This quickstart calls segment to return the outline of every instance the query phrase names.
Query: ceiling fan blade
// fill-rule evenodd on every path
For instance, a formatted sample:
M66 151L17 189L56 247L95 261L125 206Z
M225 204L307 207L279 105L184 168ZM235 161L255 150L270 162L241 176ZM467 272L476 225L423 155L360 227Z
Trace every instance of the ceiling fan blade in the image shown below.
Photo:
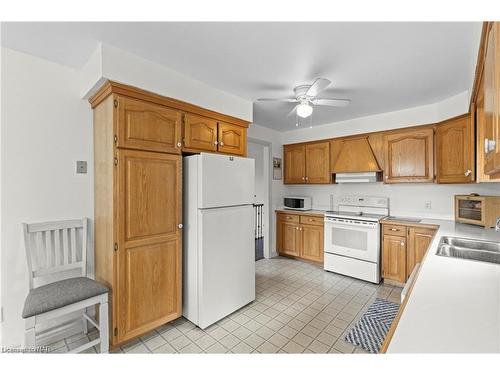
M293 102L298 102L298 100L294 98L260 98L256 100L259 101L267 101L284 102L290 102L295 103Z
M288 113L287 117L289 117L293 115L295 115L296 110L298 106L297 104L295 107L294 105L294 108Z
M321 92L328 86L331 84L331 81L327 79L321 78L317 78L308 90L305 95L310 97L314 97L318 95Z
M350 99L315 99L311 102L315 105L325 106L342 107L346 106L350 103Z

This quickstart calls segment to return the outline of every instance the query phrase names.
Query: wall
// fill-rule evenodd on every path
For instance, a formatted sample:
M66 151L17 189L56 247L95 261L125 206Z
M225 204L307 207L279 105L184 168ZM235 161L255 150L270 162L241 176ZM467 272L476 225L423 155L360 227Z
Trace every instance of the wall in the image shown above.
M270 147L271 158L268 163L270 169L269 173L272 174L272 158L277 157L282 158L282 144L280 139L281 133L257 124L251 124L248 129L248 139L250 143L254 141L267 143ZM271 201L269 212L271 214L269 227L270 229L270 255L271 257L276 255L275 247L276 239L275 226L276 228L276 220L274 212L280 205L284 189L284 185L282 184L282 180L273 180L271 175L271 184L269 195L270 193L270 203Z
M1 178L2 182L1 201L1 304L4 309L4 319L1 330L0 345L20 345L24 328L21 313L24 299L27 294L27 270L20 223L27 222L58 220L86 216L93 220L93 206L92 111L85 97L106 78L129 84L251 121L252 117L252 103L129 53L110 46L101 46L90 58L84 68L80 71L2 47L1 66L1 132ZM88 173L84 175L74 173L76 160L88 160ZM89 265L93 264L93 250L90 248ZM92 232L89 243L93 243Z
M213 87L163 66L126 51L107 44L100 44L83 69L81 75L82 97L88 97L100 86L101 82L107 79L131 85L162 95L191 103L209 109L249 121L253 119L253 106L252 102Z
M270 147L260 143L248 142L248 149L247 154L249 158L253 158L255 161L255 203L264 204L262 208L263 215L261 224L262 226L262 233L264 237L264 256L269 258L269 251L271 244L269 234L270 210L269 212L270 202L269 192L270 188L269 179L269 159Z
M275 209L281 206L282 198L284 194L313 196L313 207L320 209L330 209L330 194L334 196L335 210L339 196L360 194L365 195L386 196L390 197L391 213L395 215L400 215L454 219L453 195L475 192L485 195L498 195L500 191L500 183L465 184L459 185L415 184L402 184L386 185L382 183L363 184L315 185L283 185L281 181L273 181L272 203ZM280 133L263 132L259 128L255 129L258 136L273 140L273 155L281 157L283 144L336 137L354 134L419 125L438 122L467 112L469 103L469 92L463 92L437 103L422 106L319 126ZM275 242L275 223L272 224L273 239ZM427 202L431 202L431 209L425 208Z
M89 103L80 98L79 73L72 69L2 47L1 66L2 111L1 116L1 173L2 189L1 234L2 280L1 301L4 311L1 345L20 345L24 328L21 313L24 299L28 292L26 260L22 238L21 223L87 217L93 218L92 118ZM88 174L76 174L75 160L88 160ZM89 263L93 263L92 248L89 255Z

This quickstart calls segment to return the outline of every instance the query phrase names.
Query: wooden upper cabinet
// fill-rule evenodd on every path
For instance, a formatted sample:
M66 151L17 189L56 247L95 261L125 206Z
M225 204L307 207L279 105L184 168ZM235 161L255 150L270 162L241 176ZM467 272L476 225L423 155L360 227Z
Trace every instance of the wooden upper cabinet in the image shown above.
M284 183L293 184L301 183L305 183L306 166L305 159L305 145L284 145Z
M475 181L474 164L474 127L469 114L439 123L436 128L436 153L437 183L466 183Z
M247 150L246 128L231 124L219 122L218 127L218 151L220 152L244 156L246 156Z
M483 74L484 96L484 141L489 143L489 147L483 143L484 161L484 173L488 175L500 175L500 23L493 22L487 36L486 51Z
M182 157L178 155L122 149L118 151L118 218L117 269L118 287L114 289L114 299L117 303L118 321L117 327L119 343L144 333L181 315L181 254L182 250L180 225L182 196L181 183Z
M431 243L433 238L436 231L435 229L419 227L409 227L408 231L409 233L408 239L407 264L407 276L409 277L415 266L417 264L421 262Z
M331 182L330 159L330 144L327 140L326 142L313 143L305 145L305 177L306 183L319 184L327 184Z
M385 136L385 160L384 181L387 183L410 182L433 182L434 178L434 132L433 128L425 128L391 133Z
M181 112L176 110L159 105L122 96L118 96L115 100L118 121L116 141L118 147L161 152L176 153L181 153Z
M202 151L217 151L217 128L218 130L217 121L204 117L187 113L189 114L185 114L184 123L184 148Z
M383 235L382 262L382 271L384 279L388 279L403 283L406 281L407 274L406 273L406 237L387 235Z

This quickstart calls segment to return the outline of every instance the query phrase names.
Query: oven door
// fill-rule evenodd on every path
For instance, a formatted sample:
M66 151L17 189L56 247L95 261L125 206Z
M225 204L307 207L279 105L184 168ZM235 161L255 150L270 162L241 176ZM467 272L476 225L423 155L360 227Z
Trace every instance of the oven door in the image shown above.
M333 218L325 218L325 227L324 246L325 252L371 262L378 263L380 258L380 231L378 222L369 222L363 221Z

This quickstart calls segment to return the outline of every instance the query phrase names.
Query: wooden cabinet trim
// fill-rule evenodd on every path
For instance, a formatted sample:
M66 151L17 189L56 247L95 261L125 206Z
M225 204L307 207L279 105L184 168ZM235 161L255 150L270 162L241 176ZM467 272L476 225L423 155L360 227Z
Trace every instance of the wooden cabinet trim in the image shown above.
M185 112L194 114L213 119L213 120L225 122L247 128L251 122L228 115L207 109L182 101L164 96L132 86L108 80L99 88L95 94L90 97L89 101L93 109L110 95L113 94L117 94L145 101L162 105Z

